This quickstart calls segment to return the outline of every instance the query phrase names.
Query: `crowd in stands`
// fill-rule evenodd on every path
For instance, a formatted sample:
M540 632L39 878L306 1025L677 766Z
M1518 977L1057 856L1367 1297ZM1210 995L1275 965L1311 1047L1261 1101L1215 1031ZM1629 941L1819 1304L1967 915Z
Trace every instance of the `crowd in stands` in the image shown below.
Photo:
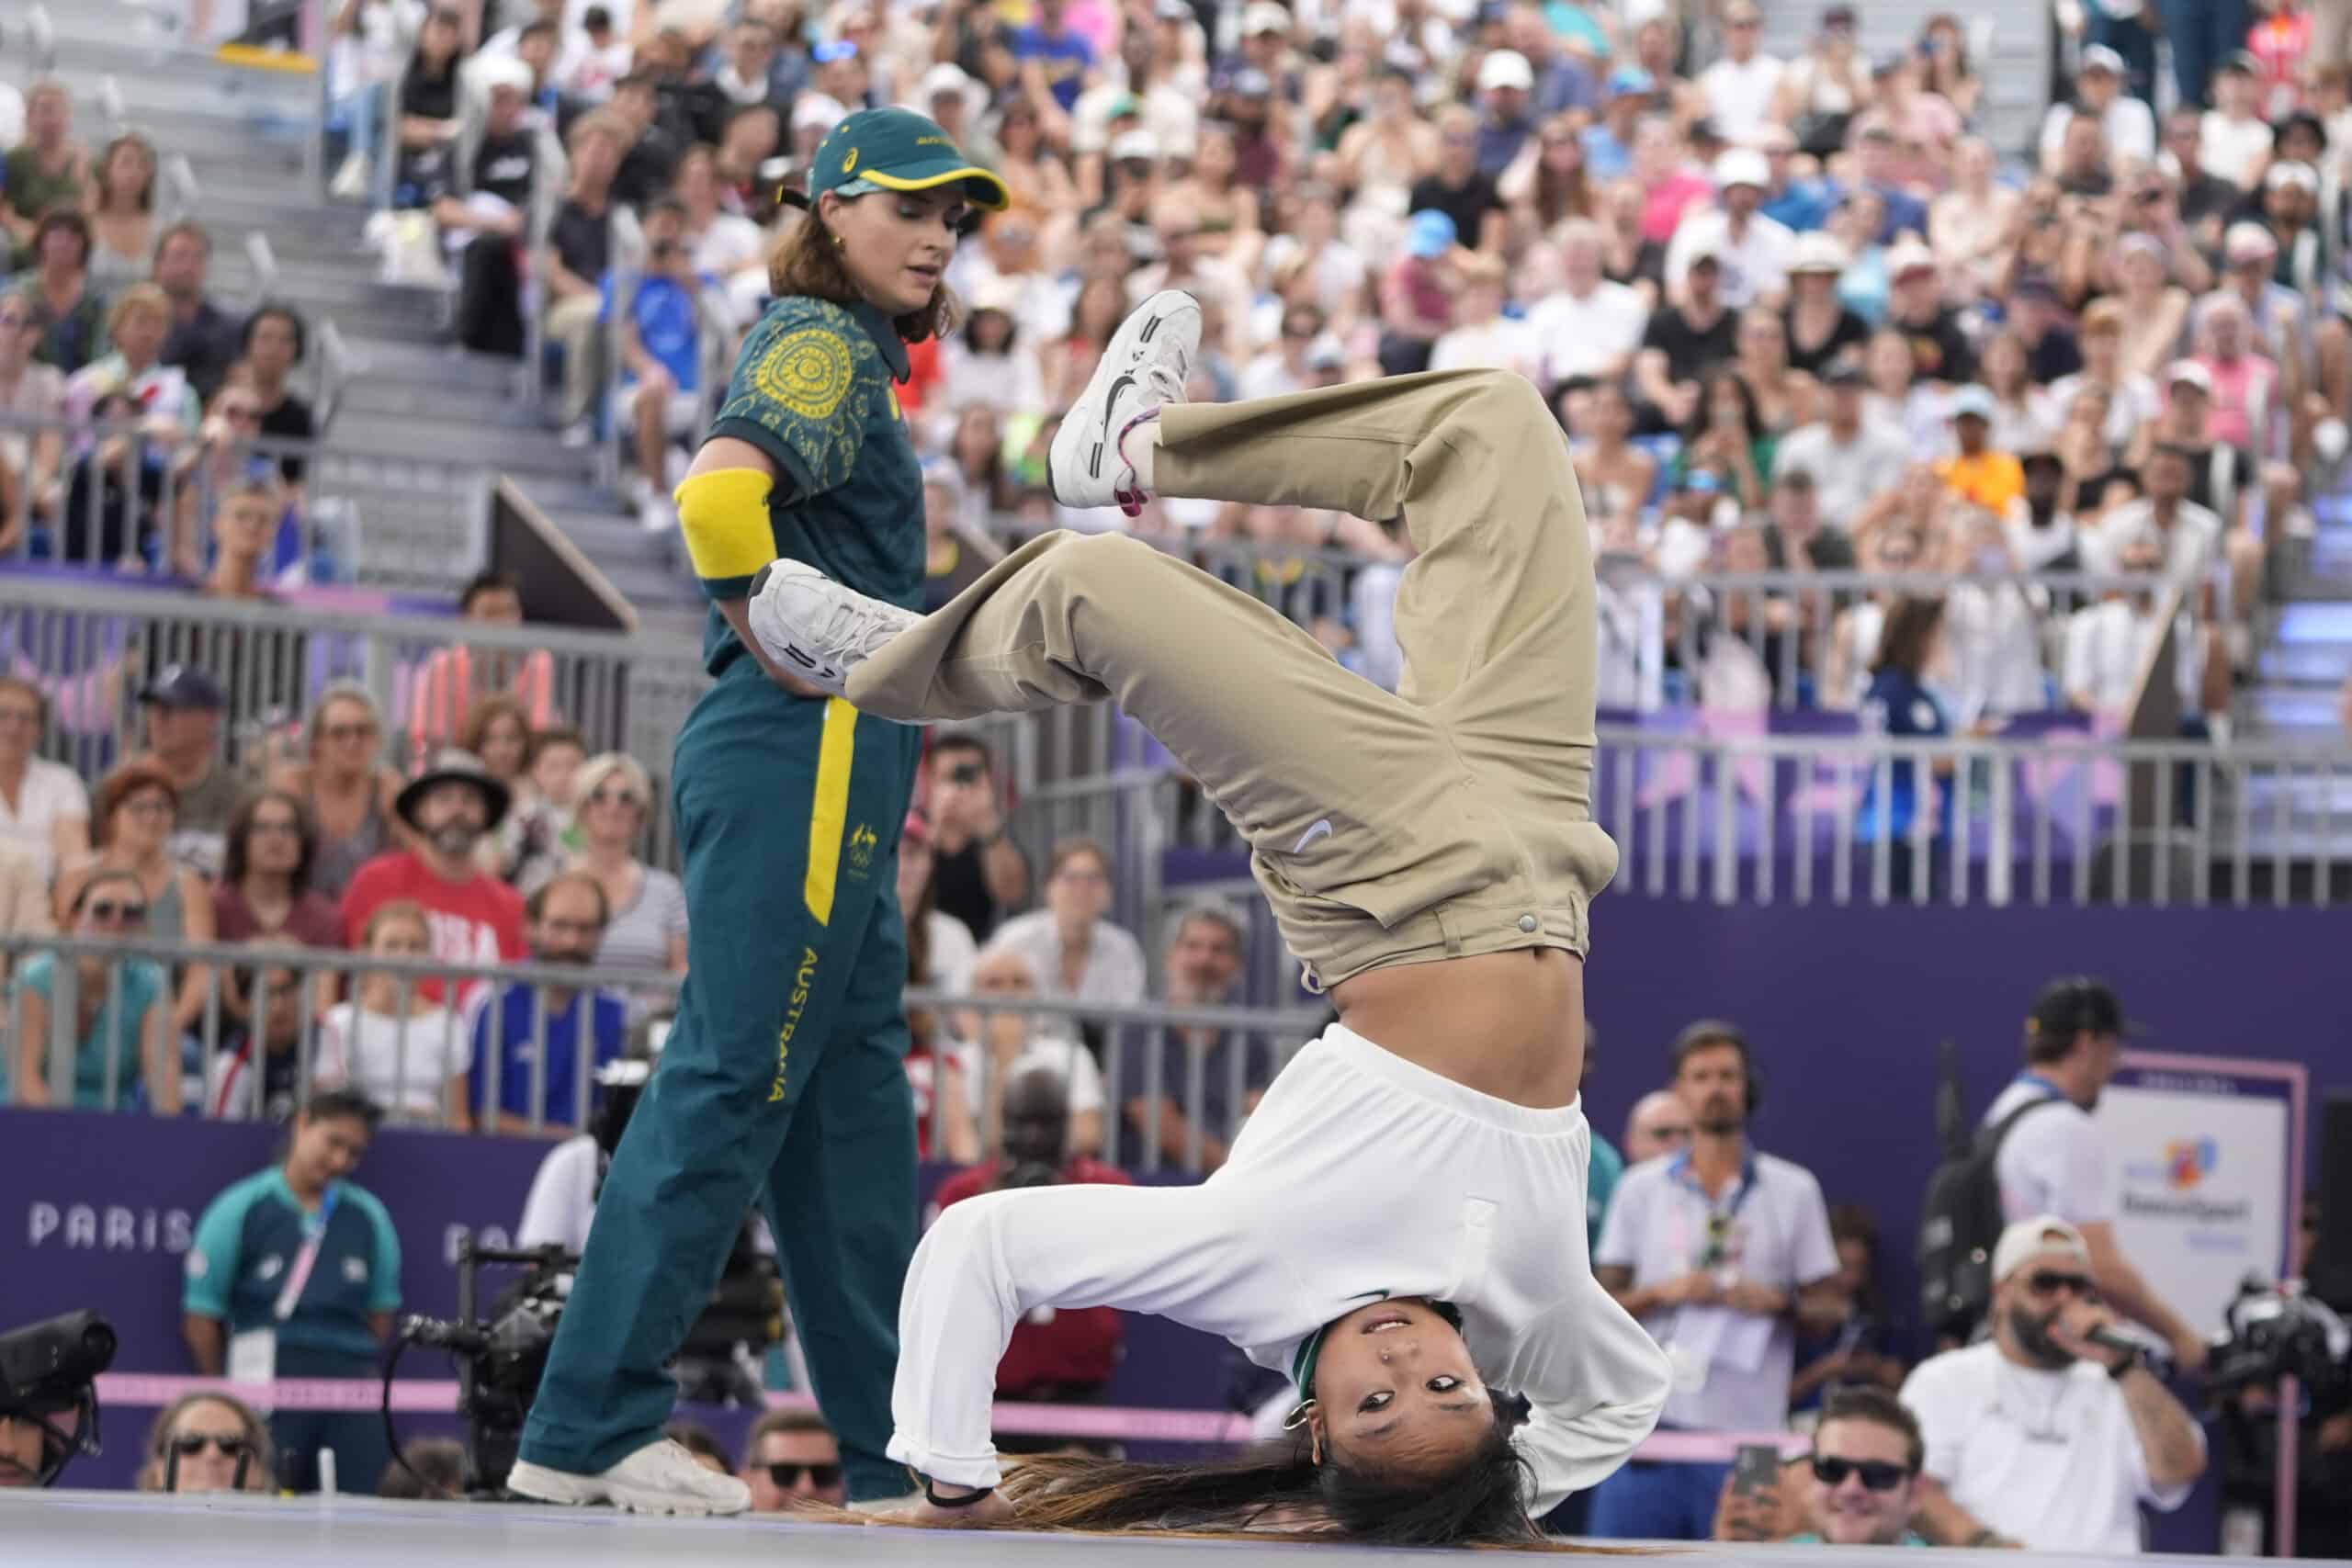
M929 460L933 579L942 598L1024 530L1106 521L1060 513L1044 490L1042 455L1059 414L1127 306L1165 286L1201 296L1209 326L1192 395L1226 400L1433 367L1499 366L1544 388L1575 448L1603 581L1604 702L1655 706L1659 684L1722 708L1774 701L1904 721L1874 678L1894 591L1806 590L1807 573L1911 571L1974 581L1904 590L1941 601L1917 681L1944 733L2054 710L2115 727L2173 588L2190 616L2176 676L2187 713L2217 716L2250 652L2245 620L2282 542L2309 527L2312 488L2345 453L2352 342L2338 315L2352 62L2324 57L2270 16L2155 92L2099 25L2066 44L2064 90L2027 148L1996 147L1974 28L1939 14L1908 45L1869 55L1854 9L1831 4L1792 59L1762 51L1762 12L1736 2L1694 38L1664 8L1510 0L1386 8L1125 3L803 7L775 0L699 13L439 4L409 36L391 0L349 6L344 85L392 131L390 201L431 219L472 345L523 353L535 312L563 362L555 402L567 430L626 440L639 513L667 529L670 484L741 330L765 298L764 248L800 216L777 199L831 123L858 106L901 102L928 113L1011 183L1013 206L981 221L949 274L967 316L950 339L919 345L900 400ZM1387 609L1409 542L1349 517L1171 500L1128 525L1273 600L1373 679L1396 679ZM626 209L643 243L625 257L612 219ZM1796 576L1728 590L1709 579L1763 571Z
M2030 149L1996 148L1972 30L1954 16L1873 59L1852 7L1831 4L1793 59L1763 54L1758 7L1731 0L1702 39L1654 6L1514 0L1217 8L1175 0L831 6L747 0L722 25L585 7L349 0L330 71L355 190L380 188L457 295L459 341L489 353L549 351L551 417L577 441L617 440L648 527L670 529L669 482L766 290L764 253L797 213L776 200L832 123L862 104L911 103L1009 180L1014 205L979 223L950 276L969 313L952 338L916 346L900 400L923 446L932 601L955 593L1024 530L1107 522L1059 512L1043 480L1054 425L1130 304L1160 287L1194 291L1209 325L1192 394L1230 400L1431 368L1497 367L1538 383L1574 449L1600 578L1604 700L1644 705L1636 648L1655 631L1687 691L1718 706L1804 703L1903 734L1949 735L2058 707L2116 725L2177 590L2184 709L2219 716L2263 576L2345 450L2352 339L2343 321L2352 64L2294 46L2284 3L2165 86L2098 16ZM560 708L551 660L454 644L432 656L392 715L364 684L329 685L288 743L230 765L217 676L175 665L139 684L140 749L92 779L39 755L57 692L0 676L0 936L83 938L70 952L12 949L0 1101L268 1119L294 1129L285 1161L199 1227L199 1253L233 1278L235 1251L361 1156L379 1119L489 1135L586 1139L606 1066L650 1051L691 950L683 890L644 851L659 807L641 761L592 747ZM1766 1428L1816 1409L1814 1451L1776 1493L1738 1493L1721 1467L1632 1467L1593 1504L1605 1532L2123 1549L2133 1501L2174 1502L2202 1465L2156 1400L2077 1359L2105 1299L2193 1354L2076 1195L2020 1168L1994 1339L1910 1368L1878 1293L1875 1233L1794 1165L1741 1156L1756 1081L1736 1030L1690 1032L1626 1131L1623 1174L1589 1216L1602 1281L1677 1350L1676 1425ZM23 274L0 299L0 412L46 423L0 433L1 551L175 575L223 598L261 591L304 479L299 455L246 455L251 437L313 433L287 375L305 355L303 321L277 306L236 313L206 294L207 232L153 212L157 156L134 135L86 148L61 88L33 88L0 207ZM1272 1042L1231 1031L1089 1023L1034 1008L1243 1000L1249 932L1214 903L1162 921L1159 953L1114 921L1114 849L1071 837L1032 863L1006 832L1012 801L985 743L933 736L897 862L912 988L959 999L911 1010L908 1070L926 1157L965 1166L937 1203L1012 1184L1125 1179L1100 1159L1215 1170L1277 1067ZM1393 685L1401 664L1385 625L1408 539L1352 517L1168 499L1127 525L1282 605L1354 668ZM285 1473L259 1417L214 1396L166 1410L150 1446L150 1484L247 1486ZM353 1367L398 1303L398 1258L378 1209L344 1221L353 1262L303 1365ZM1001 1386L1024 1397L1088 1397L1109 1379L1116 1326L1075 1312L1016 1338ZM784 1418L755 1430L741 1466L766 1507L840 1485L822 1428ZM2036 1389L2042 1426L1996 1453L1971 1439L1993 1386ZM596 983L484 986L368 963L574 966ZM191 1357L214 1371L238 1304L190 1274ZM228 966L107 954L135 941L249 946ZM469 620L519 623L517 585L486 575L460 601ZM448 1455L420 1449L396 1485L454 1491ZM2089 1077L2113 1034L2086 1023L2060 1042ZM2027 1439L2068 1453L2028 1484L2006 1469ZM1805 590L1806 576L1859 570L1928 581Z
M0 295L0 558L176 579L216 597L249 598L308 572L302 445L318 434L311 404L290 382L307 350L305 321L288 308L264 300L243 308L219 298L208 281L216 237L197 213L166 213L158 150L142 132L119 127L101 142L77 130L72 96L62 82L43 79L28 91L21 122L0 128L0 222L7 230L7 278ZM232 496L252 513L232 524Z

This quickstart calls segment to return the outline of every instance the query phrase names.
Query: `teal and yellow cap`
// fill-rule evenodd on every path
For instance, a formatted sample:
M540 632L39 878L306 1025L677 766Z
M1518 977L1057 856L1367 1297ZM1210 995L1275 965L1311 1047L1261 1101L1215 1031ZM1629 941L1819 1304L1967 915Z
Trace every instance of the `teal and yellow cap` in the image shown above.
M989 211L1002 211L1010 203L1009 191L1000 176L969 162L937 123L907 108L888 107L860 110L841 120L821 141L812 161L805 200L810 205L828 190L851 197L878 190L920 191L960 182L970 203Z

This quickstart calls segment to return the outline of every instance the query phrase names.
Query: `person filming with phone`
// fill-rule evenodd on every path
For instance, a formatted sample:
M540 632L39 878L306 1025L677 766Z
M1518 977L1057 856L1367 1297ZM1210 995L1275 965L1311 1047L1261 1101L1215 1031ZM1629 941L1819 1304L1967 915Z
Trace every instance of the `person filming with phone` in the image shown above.
M1782 1467L1778 1451L1764 1445L1744 1450L1732 1475L1726 1478L1714 1533L1718 1540L1788 1540L1797 1544L1923 1546L1929 1543L1913 1528L1921 1502L1925 1441L1917 1418L1890 1393L1877 1387L1839 1389L1824 1404L1810 1455Z
M1001 920L1024 905L1029 894L1030 869L1018 846L1008 837L1005 808L988 748L970 735L945 734L933 739L925 765L925 808L932 828L936 908L962 920L978 941L985 943Z

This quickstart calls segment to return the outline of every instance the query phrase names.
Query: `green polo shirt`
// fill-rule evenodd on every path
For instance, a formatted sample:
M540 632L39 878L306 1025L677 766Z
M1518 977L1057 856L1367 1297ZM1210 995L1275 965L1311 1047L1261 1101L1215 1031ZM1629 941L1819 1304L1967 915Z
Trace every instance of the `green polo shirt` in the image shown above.
M803 296L774 300L744 342L710 435L738 438L762 450L779 470L768 504L776 558L805 561L856 591L910 609L921 608L926 555L921 467L893 384L910 375L906 349L890 320L868 304L847 308ZM741 651L740 641L714 609L705 637L706 665L715 675ZM701 580L712 601L741 598L750 587L749 577Z
M290 1191L279 1168L271 1168L224 1190L202 1213L186 1265L184 1312L222 1321L230 1337L275 1324L276 1303L311 1230L322 1221L326 1227L309 1279L286 1322L276 1325L280 1345L348 1355L372 1361L380 1347L368 1322L370 1314L395 1311L400 1305L400 1252L395 1228L379 1200L349 1182L337 1183L317 1214L304 1210Z

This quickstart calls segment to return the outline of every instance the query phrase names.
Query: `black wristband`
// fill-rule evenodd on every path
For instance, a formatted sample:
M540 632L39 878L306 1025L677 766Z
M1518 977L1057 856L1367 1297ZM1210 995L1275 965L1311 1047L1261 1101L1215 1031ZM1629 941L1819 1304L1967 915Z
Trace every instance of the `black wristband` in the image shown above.
M2111 1379L2120 1382L2133 1371L2146 1369L2149 1364L2149 1352L2140 1348L2109 1368Z
M976 1505L994 1493L994 1487L982 1488L964 1495L954 1497L943 1497L936 1491L932 1480L926 1476L923 1488L926 1500L933 1506L945 1509L959 1509Z

